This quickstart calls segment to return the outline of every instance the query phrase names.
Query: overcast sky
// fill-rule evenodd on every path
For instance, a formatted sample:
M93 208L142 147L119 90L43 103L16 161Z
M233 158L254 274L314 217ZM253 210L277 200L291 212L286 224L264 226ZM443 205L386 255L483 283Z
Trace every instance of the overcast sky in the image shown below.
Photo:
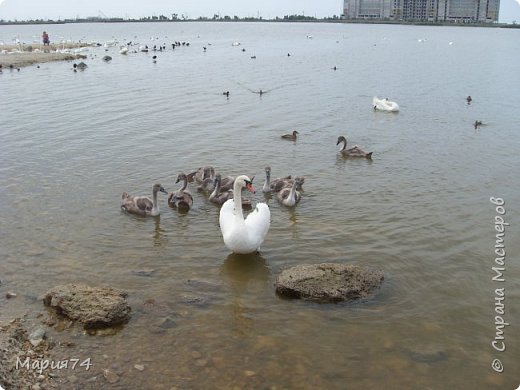
M8 20L41 19L58 19L93 16L122 17L138 17L164 14L169 17L172 13L183 14L191 18L202 16L211 17L215 14L234 16L261 16L265 18L295 14L302 14L319 17L338 15L342 14L343 0L231 0L209 1L183 0L42 0L0 0L0 19ZM500 21L510 23L515 20L520 24L520 0L501 0Z

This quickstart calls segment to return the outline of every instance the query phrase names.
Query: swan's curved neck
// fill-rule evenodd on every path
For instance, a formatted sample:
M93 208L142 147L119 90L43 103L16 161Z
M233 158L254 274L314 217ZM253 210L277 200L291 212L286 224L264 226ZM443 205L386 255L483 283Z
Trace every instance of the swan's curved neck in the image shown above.
M239 180L235 180L234 187L233 195L234 203L235 217L243 221L243 213L242 206L241 193L241 189L242 189L238 181Z
M296 188L297 184L296 180L295 180L291 188L287 199L291 202L294 203L295 201Z
M214 183L214 189L212 193L211 193L209 198L212 199L218 196L220 191L220 180L215 180Z
M268 171L266 171L266 180L263 187L263 192L269 192L270 190L270 172Z
M152 210L152 214L157 214L159 210L158 206L157 197L157 191L153 191L152 201L153 205Z
M187 188L188 182L187 177L184 177L182 187L178 190L181 192L182 192Z
M342 139L341 141L343 144L343 146L340 150L342 151L346 149L347 145L347 141L346 139Z

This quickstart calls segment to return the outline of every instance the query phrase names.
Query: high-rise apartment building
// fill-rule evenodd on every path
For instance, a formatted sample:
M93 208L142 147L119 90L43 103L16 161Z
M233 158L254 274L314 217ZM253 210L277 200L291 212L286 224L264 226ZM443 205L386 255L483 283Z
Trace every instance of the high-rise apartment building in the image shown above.
M478 22L490 23L497 22L499 14L500 0L344 0L344 18L349 19L369 19L440 22L471 23Z

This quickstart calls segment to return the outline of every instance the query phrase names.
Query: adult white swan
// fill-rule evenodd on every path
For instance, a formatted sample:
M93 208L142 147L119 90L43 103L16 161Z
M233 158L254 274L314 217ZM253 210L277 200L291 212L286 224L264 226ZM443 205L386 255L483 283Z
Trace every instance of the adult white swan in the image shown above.
M255 192L252 185L252 181L247 175L242 175L236 178L234 185L234 194L233 198L226 201L221 208L220 213L219 221L224 243L228 249L237 254L246 254L258 251L266 236L270 226L270 212L267 203L257 203L256 208L244 219L242 208L241 190L245 187L251 192Z
M395 112L399 111L399 106L396 102L388 100L387 98L385 99L379 99L378 97L374 97L373 100L373 104L374 110L380 110L384 111Z

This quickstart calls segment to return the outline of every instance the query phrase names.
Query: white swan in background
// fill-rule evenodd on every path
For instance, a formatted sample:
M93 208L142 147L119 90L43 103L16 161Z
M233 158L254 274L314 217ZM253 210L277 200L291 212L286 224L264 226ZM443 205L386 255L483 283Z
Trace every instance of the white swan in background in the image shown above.
M388 100L387 98L385 99L379 99L378 97L374 97L372 105L373 103L374 110L379 110L384 111L395 112L399 111L399 106L396 102Z
M130 196L127 192L123 192L122 196L121 207L122 210L133 214L144 216L158 216L160 212L157 201L157 194L159 191L168 194L166 190L159 184L154 184L152 191L153 195L152 200L148 197L144 196Z
M234 185L234 197L225 202L220 211L219 222L224 242L227 248L233 252L239 254L246 254L258 251L266 236L270 226L270 211L267 203L257 203L255 210L244 219L242 208L241 190L245 187L251 192L255 192L252 185L252 181L247 175L242 175L236 178Z
M127 54L129 50L128 47L124 46L125 47L121 47L120 50L120 54L126 55Z

